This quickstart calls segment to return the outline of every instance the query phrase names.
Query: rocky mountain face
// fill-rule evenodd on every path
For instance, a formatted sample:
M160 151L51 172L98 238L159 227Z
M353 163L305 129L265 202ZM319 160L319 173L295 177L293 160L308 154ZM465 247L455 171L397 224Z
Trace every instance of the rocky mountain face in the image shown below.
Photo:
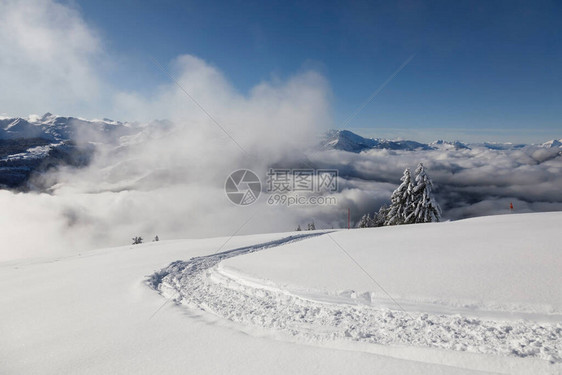
M128 124L106 119L89 121L80 118L57 116L48 113L40 117L31 115L27 118L0 118L0 188L27 190L33 188L30 184L33 175L64 165L75 167L82 167L88 164L95 151L95 143L106 143L117 142L121 136L134 134L136 130Z

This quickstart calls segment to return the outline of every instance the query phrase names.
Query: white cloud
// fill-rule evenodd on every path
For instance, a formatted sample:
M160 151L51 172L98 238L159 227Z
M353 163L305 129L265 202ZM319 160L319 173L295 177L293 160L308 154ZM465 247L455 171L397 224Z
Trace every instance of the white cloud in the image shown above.
M171 125L165 126L158 122L148 125L141 134L123 140L124 144L116 149L113 144L100 148L97 156L89 167L77 170L64 168L39 178L58 182L49 195L19 195L5 192L0 196L1 204L16 212L21 207L30 208L13 220L0 213L0 219L9 229L4 241L13 251L3 253L4 257L33 252L35 242L19 240L20 228L44 236L50 244L37 250L54 249L61 252L128 243L132 236L141 235L148 239L158 234L161 239L226 235L235 232L254 210L260 211L239 233L294 230L301 217L310 217L310 211L266 208L264 200L251 208L238 208L228 201L224 192L225 177L238 168L250 168L264 177L268 165L310 147L316 140L317 131L328 122L330 90L324 78L312 71L302 72L282 81L262 82L245 95L238 92L217 68L194 56L184 55L172 62L172 71L180 84L225 128L226 134L173 83L163 85L149 98L133 93L120 95L115 107L127 107L131 115L138 114L149 117L153 114L172 119ZM242 146L243 152L230 137ZM24 218L29 214L33 215L28 221ZM37 210L36 216L32 212L32 206ZM43 225L46 216L49 225Z
M95 31L87 25L78 11L68 6L49 0L31 0L27 1L9 0L1 0L0 5L0 44L2 48L0 55L0 100L4 110L10 114L23 116L33 113L58 112L63 114L72 111L82 116L94 112L101 99L103 87L99 77L99 67L104 54L101 42Z
M444 209L444 218L453 219L491 214L509 213L509 203L513 202L517 212L546 211L559 210L562 206L562 156L555 157L560 150L547 151L537 147L529 147L522 150L510 150L504 151L476 148L472 150L428 151L401 151L373 150L359 154L337 151L332 151L315 155L313 161L338 168L343 178L347 180L361 179L361 189L374 195L382 191L389 191L387 184L397 185L404 169L416 167L417 163L423 162L434 182L438 199ZM545 160L547 153L552 159Z

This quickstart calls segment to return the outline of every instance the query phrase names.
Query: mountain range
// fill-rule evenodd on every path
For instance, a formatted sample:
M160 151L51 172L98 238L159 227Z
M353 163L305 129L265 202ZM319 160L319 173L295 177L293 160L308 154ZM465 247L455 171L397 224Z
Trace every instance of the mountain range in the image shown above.
M106 119L90 121L73 117L54 116L50 112L42 116L31 115L27 118L0 118L0 188L5 188L23 190L33 189L29 182L34 174L42 173L50 169L65 165L75 167L82 167L88 165L95 150L95 144L100 142L104 143L118 141L121 136L132 134L136 129L127 124Z
M113 139L118 139L120 136L129 135L135 132L134 128L131 124L107 119L99 120L87 120L79 118L71 117L56 116L50 113L40 116L32 115L27 118L0 118L0 140L6 140L26 138L41 138L52 142L73 140L78 141L82 140L86 142Z
M558 148L562 147L562 139L558 140L551 140L539 145L532 145L508 143L497 143L493 142L475 143L465 143L458 141L449 141L439 140L429 143L422 143L410 140L391 140L379 138L367 138L356 134L348 130L330 130L322 137L319 145L322 150L338 150L358 153L369 150L378 149L395 150L412 151L435 150L457 150L479 148L484 148L492 150L511 150L520 149L531 146L542 148Z
M123 145L124 136L131 136L143 132L146 127L137 123L114 121L109 119L97 120L90 120L74 117L57 116L47 112L44 116L31 115L26 118L14 118L0 117L0 188L21 189L29 189L29 180L34 173L42 173L49 169L63 165L78 167L88 165L95 150L95 145L101 143ZM321 135L318 145L319 150L336 150L354 153L368 152L370 150L391 150L396 151L469 150L477 148L500 151L524 149L539 163L562 155L562 139L549 141L538 145L530 145L507 143L482 143L466 144L459 141L452 142L441 140L430 143L422 143L410 140L391 140L379 138L366 138L347 130L331 130ZM159 127L168 126L166 122L158 122Z

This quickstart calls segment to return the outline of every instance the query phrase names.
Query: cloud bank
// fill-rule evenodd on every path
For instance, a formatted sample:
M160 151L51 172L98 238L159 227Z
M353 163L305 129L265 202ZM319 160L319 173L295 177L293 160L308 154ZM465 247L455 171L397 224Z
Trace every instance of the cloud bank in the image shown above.
M2 50L0 57L0 81L2 85L0 92L0 101L3 107L1 111L9 111L11 115L25 116L31 113L41 113L50 112L67 113L68 110L87 113L103 101L106 86L101 79L100 67L104 65L105 55L101 39L93 28L87 25L79 12L74 8L48 0L31 0L27 1L3 0L0 3L0 43Z
M562 161L561 150L557 148L549 149L536 146L530 146L523 149L509 150L491 150L485 147L460 150L408 151L372 150L358 154L339 151L330 151L317 154L312 160L323 165L329 165L338 168L342 177L351 184L357 184L365 191L384 191L388 194L397 185L404 169L409 168L414 169L418 162L423 162L434 182L438 200L444 210L444 218L452 220L476 216L510 213L509 207L512 202L518 212L552 211L562 209ZM372 198L369 208L377 209L378 205Z
M289 211L282 214L265 210L258 215L253 208L238 208L228 201L223 190L226 178L234 169L249 168L264 176L268 165L309 147L319 129L330 124L330 88L325 79L315 71L304 71L282 80L263 81L246 94L238 92L218 68L192 55L182 55L170 63L169 71L179 85L171 80L157 88L149 98L134 92L114 92L111 106L125 118L165 118L171 120L146 123L140 133L100 145L96 156L89 168L79 169L63 168L38 178L33 182L51 187L49 194L18 194L0 190L1 220L3 242L0 260L21 257L62 253L104 246L128 244L132 236L141 235L148 239L158 234L161 239L226 235L239 231L243 233L293 229L295 215ZM103 52L100 40L85 24L74 9L49 1L24 4L13 2L2 3L3 24L0 38L15 50L1 59L1 70L11 87L33 85L37 96L30 95L28 103L34 108L52 107L62 109L76 102L92 100L107 86L94 69L95 59ZM204 112L185 94L184 89L203 107ZM3 99L12 95L2 89ZM32 70L38 78L25 76ZM240 225L251 218L246 227ZM69 42L66 34L74 35ZM65 56L60 66L59 56ZM29 110L24 103L22 111ZM44 91L50 87L56 91Z

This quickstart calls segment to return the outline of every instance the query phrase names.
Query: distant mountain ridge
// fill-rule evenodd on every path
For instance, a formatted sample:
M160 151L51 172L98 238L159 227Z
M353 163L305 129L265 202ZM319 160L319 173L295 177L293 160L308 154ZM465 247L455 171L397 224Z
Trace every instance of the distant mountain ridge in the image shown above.
M479 148L484 148L492 150L512 150L521 149L526 147L545 148L555 149L562 148L562 139L558 140L551 140L539 145L533 145L506 143L489 142L468 144L458 141L451 142L442 140L438 140L428 144L409 140L390 140L379 138L369 138L363 137L348 130L329 130L322 138L319 145L321 150L338 150L356 153L373 149L401 150L406 151L435 150L457 150Z
M39 175L52 168L56 168L63 165L80 168L89 165L98 144L107 144L116 149L121 149L133 143L142 143L145 138L150 138L151 130L165 131L174 127L171 122L164 120L143 124L115 121L105 118L101 120L88 120L76 117L58 116L46 112L43 116L31 115L26 118L16 117L0 117L0 189L5 188L23 190L42 189L31 185L33 175ZM480 143L468 144L457 141L452 142L440 140L430 143L425 143L409 140L390 140L379 138L366 138L347 130L332 130L319 135L318 150L336 150L355 153L367 152L371 150L386 150L410 152L440 151L447 152L456 151L461 152L478 149L502 152L508 152L512 150L522 150L533 162L540 163L562 156L562 139L549 141L536 145L530 145L506 143ZM305 153L310 150L303 150L302 158L306 158Z
M117 141L121 137L138 133L141 129L134 123L116 121L105 118L101 120L88 120L76 117L58 116L46 112L43 116L31 115L26 118L16 117L8 118L0 116L0 140L12 140L17 139L40 138L56 143L63 141L87 142L106 142ZM380 138L369 138L361 136L348 130L330 130L321 136L320 148L324 150L332 149L358 153L366 150L377 149L415 151L424 150L452 150L471 149L477 147L482 147L494 150L508 150L524 148L530 145L521 144L489 142L468 144L458 141L450 141L438 140L428 144L411 140L391 140ZM535 146L545 148L553 148L557 149L562 147L562 139L554 139Z
M335 149L345 151L358 153L365 150L372 149L410 150L408 151L419 150L428 150L432 148L429 145L413 141L406 140L394 141L377 138L366 138L358 135L348 130L330 130L325 136L321 143L321 149Z
M30 188L29 183L32 176L63 165L75 167L82 167L88 165L94 153L95 148L92 143L101 142L118 142L121 136L133 134L138 131L128 124L106 119L91 121L73 117L56 116L49 113L42 116L31 115L27 118L0 118L0 188L26 190Z
M121 136L132 134L136 130L129 124L107 119L99 120L87 120L73 117L57 116L50 113L40 116L32 115L27 118L16 117L14 118L0 118L0 139L5 140L9 140L25 138L40 138L54 142L71 140L88 142L93 141L117 139Z

